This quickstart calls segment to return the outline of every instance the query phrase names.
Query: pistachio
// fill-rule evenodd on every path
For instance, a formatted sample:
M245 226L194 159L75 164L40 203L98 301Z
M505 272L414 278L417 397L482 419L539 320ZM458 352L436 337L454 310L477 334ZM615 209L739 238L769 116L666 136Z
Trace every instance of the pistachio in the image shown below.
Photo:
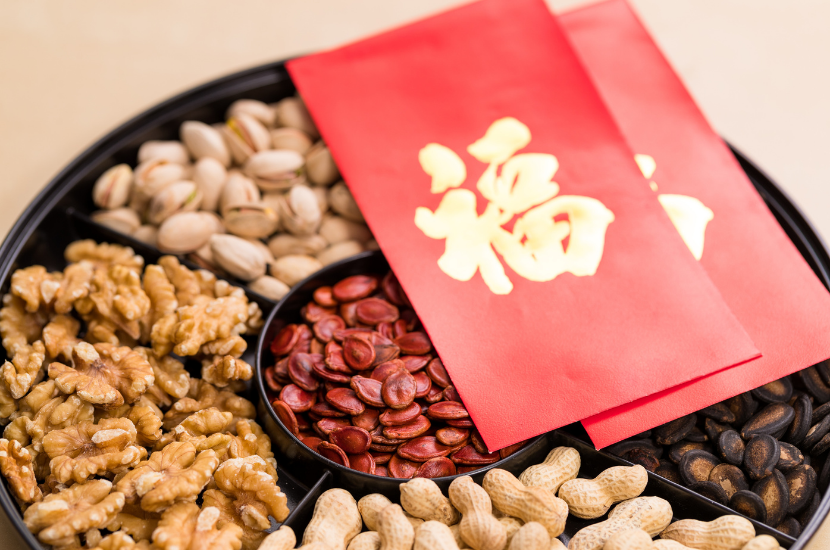
M372 238L372 234L364 224L354 222L338 216L326 216L323 220L318 234L324 237L329 244L334 244L348 240L354 240L360 242L365 242Z
M202 201L201 206L202 210L216 211L219 205L219 201L227 179L228 179L228 173L224 166L217 160L211 157L204 157L195 164L193 171L192 179L202 193Z
M198 249L206 243L214 233L215 226L207 216L200 212L181 212L171 216L164 221L159 228L157 237L158 247L163 253L184 254L192 252Z
M151 246L157 246L158 228L152 225L142 225L134 230L131 236L135 239Z
M265 274L266 264L261 253L256 246L242 238L231 235L212 235L209 242L215 263L232 275L246 281L251 281Z
M265 297L275 301L281 300L289 291L290 287L281 281L273 277L266 275L264 275L251 282L248 286L252 291L256 292Z
M136 169L134 175L134 182L129 206L138 212L143 213L153 196L167 186L178 181L186 180L189 174L189 168L185 166L162 159L153 159L139 165Z
M251 179L236 171L231 171L223 189L220 199L220 210L223 214L229 209L234 206L242 204L248 204L260 202L260 191Z
M323 267L323 264L317 259L310 256L292 254L278 258L270 265L270 274L291 287Z
M310 137L301 130L294 128L285 127L271 130L272 147L277 150L283 149L292 150L304 155L311 147L313 143Z
M244 113L241 113L227 120L221 132L236 163L243 164L252 154L269 149L271 145L271 139L268 130L254 118Z
M215 158L225 167L229 167L231 162L231 156L227 146L221 134L214 128L202 122L196 121L185 121L180 128L180 135L181 139L190 152L193 157L197 160L207 157Z
M288 255L295 254L312 256L318 254L326 248L327 244L326 240L319 235L313 235L302 237L286 234L278 234L268 241L268 248L276 259Z
M119 208L125 205L128 201L133 181L133 170L126 164L120 164L110 168L101 175L94 185L92 194L94 203L100 208L109 209Z
M295 151L284 149L282 150L272 150L260 152L250 157L245 164L243 171L248 176L264 191L275 191L288 189L297 184L305 183L304 162L302 155Z
M256 238L246 238L245 240L256 246L262 255L267 265L268 264L272 263L275 259L273 254L266 244L262 241Z
M201 247L187 256L191 261L199 266L203 269L205 269L216 272L219 269L214 259L212 250L209 244L206 244Z
M311 183L322 186L327 186L332 184L340 178L340 174L338 169L326 144L322 141L318 141L306 154L306 170L308 179Z
M367 241L364 245L365 250L370 251L379 251L380 247L378 243L375 239L370 239L372 240Z
M90 217L95 222L110 228L121 233L130 234L134 232L141 224L138 214L134 210L125 207L111 210L103 210L92 213Z
M229 233L243 237L263 238L268 236L276 231L278 224L278 217L275 211L262 203L238 204L227 209L224 214L225 225Z
M321 212L325 213L329 209L328 198L328 190L325 188L316 186L311 188L317 198L320 209Z
M169 185L154 195L148 208L147 215L147 220L153 224L159 224L172 215L179 212L187 212L197 210L202 200L202 195L195 183L191 181L180 181Z
M332 245L317 255L317 257L323 265L328 265L352 256L364 251L363 247L359 242L352 240L347 240Z
M284 99L277 103L276 107L277 113L277 122L278 126L295 128L301 130L313 139L319 138L319 132L310 115L302 99L298 97L290 97Z
M279 211L282 227L287 231L295 235L309 235L315 233L320 226L322 215L318 201L312 190L304 185L295 185L283 198L279 203Z
M364 218L346 185L341 181L333 186L329 191L328 201L331 209L345 218L357 222L364 222Z
M284 199L284 192L267 192L262 195L261 202L266 205L278 212L281 208L280 204Z
M198 213L208 221L212 228L212 233L225 233L226 231L225 225L222 219L215 212L201 211Z
M185 165L189 164L190 160L190 155L186 147L179 141L172 140L166 141L151 140L143 143L139 148L138 153L138 163L142 163L150 160L161 159L170 162Z
M276 110L268 104L257 100L247 99L240 99L231 104L226 114L226 118L231 118L241 114L245 114L254 118L264 125L272 128L276 122Z

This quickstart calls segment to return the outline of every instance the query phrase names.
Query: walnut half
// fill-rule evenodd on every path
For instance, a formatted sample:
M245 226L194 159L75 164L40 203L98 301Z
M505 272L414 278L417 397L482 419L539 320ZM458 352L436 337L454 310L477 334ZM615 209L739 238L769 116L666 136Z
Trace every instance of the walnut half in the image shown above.
M42 497L41 491L37 484L33 468L33 458L29 451L21 446L19 442L0 439L0 471L7 479L16 497L23 502L30 503L40 501Z
M208 506L201 510L195 503L180 503L170 508L163 514L158 527L153 534L153 544L161 550L239 550L242 545L242 529L236 525L227 523L218 528L216 526L220 519L220 511L214 507Z

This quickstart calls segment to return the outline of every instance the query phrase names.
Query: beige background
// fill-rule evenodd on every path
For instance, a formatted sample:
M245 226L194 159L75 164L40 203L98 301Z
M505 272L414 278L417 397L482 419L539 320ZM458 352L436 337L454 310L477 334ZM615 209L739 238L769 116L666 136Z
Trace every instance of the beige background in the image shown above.
M0 0L0 236L6 233L24 207L61 167L104 133L126 119L165 98L207 80L246 67L339 44L457 4L458 0L299 0L293 1L145 0L141 2L122 0ZM830 20L830 2L823 0L631 0L717 130L768 172L794 199L824 236L830 237L828 173L825 161L830 151L830 37L825 24ZM23 549L5 517L0 517L0 548ZM810 550L830 548L829 524ZM584 3L580 0L548 0L556 10Z

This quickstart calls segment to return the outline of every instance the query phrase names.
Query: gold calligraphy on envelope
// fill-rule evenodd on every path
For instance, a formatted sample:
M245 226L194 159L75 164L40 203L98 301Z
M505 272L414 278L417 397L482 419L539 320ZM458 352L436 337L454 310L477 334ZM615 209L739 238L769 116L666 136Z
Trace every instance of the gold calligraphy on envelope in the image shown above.
M548 153L517 153L531 142L531 134L527 126L513 118L502 118L491 124L485 135L467 148L468 153L487 166L475 187L487 203L482 214L478 215L477 194L469 189L458 189L467 178L466 165L455 151L436 143L427 144L419 153L420 166L431 178L431 192L444 194L435 212L423 206L416 209L415 224L427 237L445 240L445 251L438 261L439 269L458 281L470 281L477 271L493 294L503 295L512 292L513 286L499 257L519 276L535 282L551 281L561 274L568 272L576 276L590 276L596 273L603 254L606 230L615 215L597 199L583 196L559 195L559 185L551 180L559 168L556 157ZM503 228L517 216L510 231Z
M694 256L698 261L702 258L705 241L705 232L708 224L714 217L713 211L707 207L698 199L690 196L674 194L659 194L658 199L678 232ZM642 154L635 154L634 158L644 177L650 181L657 167L656 161L650 155ZM652 180L649 185L653 191L658 192L658 184Z

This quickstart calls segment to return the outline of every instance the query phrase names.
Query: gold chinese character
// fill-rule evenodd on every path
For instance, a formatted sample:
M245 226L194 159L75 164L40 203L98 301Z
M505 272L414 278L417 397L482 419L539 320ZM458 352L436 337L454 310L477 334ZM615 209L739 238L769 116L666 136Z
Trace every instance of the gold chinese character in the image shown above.
M698 262L703 255L706 229L708 224L714 217L714 212L696 198L684 195L668 194L659 194L658 199L681 237ZM655 160L651 156L643 154L635 154L634 158L645 178L650 180L657 167ZM650 181L651 189L656 192L658 187L654 181Z
M467 151L476 159L488 165L475 187L488 203L482 214L478 215L476 194L472 190L456 189L466 181L466 166L457 154L443 145L432 143L420 150L419 161L424 171L432 178L431 189L433 193L445 193L435 212L423 207L416 208L415 224L428 238L445 239L445 251L438 261L439 268L455 280L469 281L478 271L493 294L508 294L514 288L496 252L500 254L509 267L521 277L538 282L549 281L566 272L579 276L595 275L603 253L606 229L614 219L614 214L596 199L579 196L558 196L560 186L551 180L558 169L558 161L552 154L516 153L530 143L531 135L528 127L512 117L494 121L483 137L468 147ZM502 227L521 213L510 232Z

